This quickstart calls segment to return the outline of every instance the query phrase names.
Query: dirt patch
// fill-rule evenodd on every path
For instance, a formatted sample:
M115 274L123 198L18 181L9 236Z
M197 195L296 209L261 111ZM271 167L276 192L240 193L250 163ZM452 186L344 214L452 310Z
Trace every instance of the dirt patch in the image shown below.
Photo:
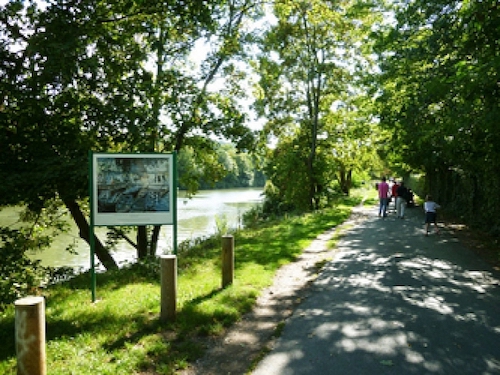
M335 249L329 249L328 243L342 227L353 225L366 217L362 210L354 210L352 217L339 228L333 228L317 237L296 261L280 268L275 277L273 285L263 291L257 301L254 309L233 326L221 337L206 340L205 344L207 348L205 355L185 370L179 371L180 375L241 375L246 374L261 356L271 347L272 343L284 322L293 312L295 308L308 293L308 285L316 278L317 274L324 262L333 258Z

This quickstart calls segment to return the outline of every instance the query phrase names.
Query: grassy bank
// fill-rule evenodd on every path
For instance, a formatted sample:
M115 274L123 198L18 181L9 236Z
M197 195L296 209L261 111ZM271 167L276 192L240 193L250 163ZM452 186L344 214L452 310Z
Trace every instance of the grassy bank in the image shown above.
M274 274L279 267L294 260L312 240L327 229L342 223L349 215L352 207L361 201L360 195L342 200L336 207L312 214L259 223L235 233L235 283L226 289L221 289L221 273L220 266L221 248L220 239L214 238L178 254L178 297L177 318L175 322L163 323L159 322L160 304L160 289L159 266L157 261L133 265L125 269L97 275L97 303L91 303L88 274L81 275L68 282L45 289L41 292L46 298L47 369L50 375L85 374L133 374L146 373L173 374L203 354L203 347L199 340L201 336L218 335L251 309L261 290L271 284ZM14 335L14 311L13 307L0 314L0 374L16 374L16 361Z

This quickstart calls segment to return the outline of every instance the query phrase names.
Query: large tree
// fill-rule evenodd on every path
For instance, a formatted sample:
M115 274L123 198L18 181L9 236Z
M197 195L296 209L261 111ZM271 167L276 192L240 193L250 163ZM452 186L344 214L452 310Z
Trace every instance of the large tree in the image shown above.
M364 95L353 92L346 92L336 108L325 116L325 133L320 142L321 147L327 155L326 160L330 167L326 168L331 175L335 176L341 192L348 195L353 184L353 174L357 172L368 176L371 173L376 173L384 168L378 152L378 146L383 139L383 134L379 131L378 123L375 119L373 100Z
M65 204L78 226L82 238L89 241L89 226L82 205L88 195L87 156L89 150L123 152L163 152L178 151L186 145L192 146L202 163L208 153L217 154L210 136L229 138L242 147L248 147L252 138L236 100L243 92L237 83L242 74L232 62L243 50L245 38L244 21L260 14L251 1L188 2L108 2L81 0L49 3L11 1L0 11L2 70L2 91L0 135L2 141L1 176L5 182L1 188L1 204L23 204L35 211L42 211L48 201L59 200ZM136 246L140 257L154 253L159 227L151 231L142 226L138 231ZM200 70L190 69L189 59L199 41L210 41L212 50L201 58ZM96 254L106 268L117 267L108 250L97 240ZM211 89L216 78L226 78L216 91Z
M325 147L319 147L321 138L330 135L332 118L331 113L336 110L336 103L344 100L348 92L359 83L359 74L369 69L366 58L367 34L373 21L371 3L351 1L327 1L321 0L305 1L279 0L274 3L275 23L263 37L262 47L263 51L257 64L260 77L256 106L257 112L268 120L264 128L265 134L273 134L278 140L278 147L271 156L271 165L280 160L287 160L283 153L288 153L290 157L280 174L288 170L287 176L301 175L300 183L290 184L285 177L274 179L270 177L285 201L301 208L317 208L331 178L327 170L329 156L333 152ZM289 165L293 159L295 165Z

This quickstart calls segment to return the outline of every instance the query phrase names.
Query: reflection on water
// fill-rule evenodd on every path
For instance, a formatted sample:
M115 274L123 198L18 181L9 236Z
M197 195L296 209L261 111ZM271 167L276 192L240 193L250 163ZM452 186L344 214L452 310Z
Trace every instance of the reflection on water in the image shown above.
M226 223L231 229L240 226L243 213L262 201L262 189L230 189L228 190L214 190L202 191L190 199L183 198L181 191L177 200L178 216L178 242L192 238L208 236L217 232L217 221ZM90 252L88 244L79 238L77 228L73 227L73 233L58 237L52 248L30 256L34 259L42 259L42 265L79 267L88 268L90 264L89 256ZM170 252L173 247L172 226L162 226L159 242L158 253ZM119 244L117 250L113 252L113 256L118 263L134 260L137 252L129 245L124 242ZM12 222L13 211L0 210L0 222L5 225ZM101 240L105 239L106 227L96 227L95 231ZM74 243L77 254L71 254L63 250L69 243Z

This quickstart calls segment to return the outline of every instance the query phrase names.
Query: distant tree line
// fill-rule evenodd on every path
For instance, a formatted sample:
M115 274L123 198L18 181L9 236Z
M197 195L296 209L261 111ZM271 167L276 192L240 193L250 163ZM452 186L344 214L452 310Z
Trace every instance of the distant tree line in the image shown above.
M207 163L201 164L196 162L195 151L193 148L185 148L178 154L178 166L179 188L182 190L190 190L195 186L200 189L219 189L234 188L257 187L264 187L266 180L262 167L262 160L258 156L245 152L239 152L235 146L231 144L226 143L217 145L216 156L213 160L214 163L218 164L220 173L214 174L207 173ZM208 174L212 177L210 179L206 178Z

